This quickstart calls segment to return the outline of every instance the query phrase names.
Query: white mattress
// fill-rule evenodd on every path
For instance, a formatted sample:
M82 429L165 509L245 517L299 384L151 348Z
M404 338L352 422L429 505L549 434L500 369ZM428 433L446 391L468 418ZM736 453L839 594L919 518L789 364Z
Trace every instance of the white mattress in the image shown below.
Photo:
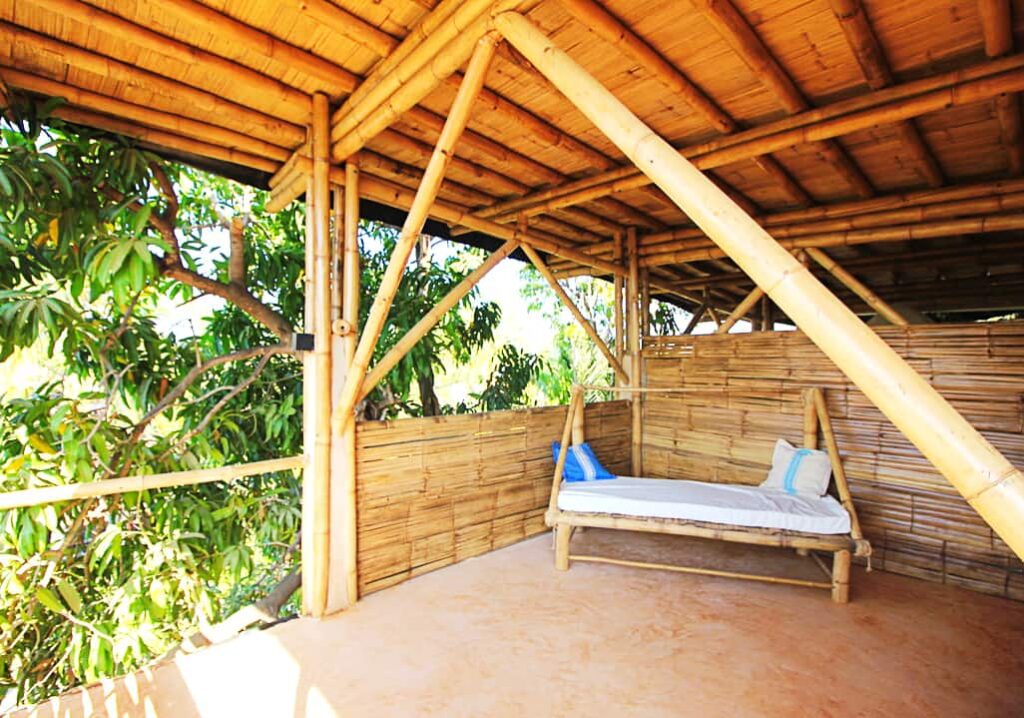
M837 500L827 495L821 498L791 495L780 490L683 480L618 477L614 479L583 482L563 482L558 498L558 509L567 511L700 521L722 524L779 529L820 534L846 534L850 532L850 517Z

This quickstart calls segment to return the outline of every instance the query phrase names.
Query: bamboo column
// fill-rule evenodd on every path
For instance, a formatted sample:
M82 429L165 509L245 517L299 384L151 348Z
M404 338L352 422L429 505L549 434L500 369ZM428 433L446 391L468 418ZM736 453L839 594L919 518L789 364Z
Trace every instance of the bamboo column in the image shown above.
M755 287L736 307L725 320L717 328L716 333L721 334L727 334L736 323L747 315L760 300L765 296L765 292L759 287Z
M454 145L468 121L470 109L481 88L497 46L497 40L488 34L479 40L436 146L410 208L361 334L335 416L335 422L338 428L347 421L354 410L374 349L381 333L409 258L436 197L451 157Z
M335 345L332 393L337 404L349 373L357 342L360 292L360 260L358 248L359 201L359 168L357 162L349 161L344 168L345 178L344 191L335 191L335 231L339 237L338 248L340 270L335 278L339 301L339 311L332 326ZM358 599L356 472L356 425L353 417L341 424L340 431L332 434L332 533L331 548L332 562L331 583L328 595L328 611L332 612L353 605Z
M617 377L623 381L628 381L630 377L591 323L582 313L565 290L563 289L537 252L530 245L523 244L522 249L537 270L547 282L587 335L606 359Z
M496 26L510 42L726 252L904 434L960 492L1018 555L1024 557L1024 477L908 364L767 233L697 169L643 123L579 65L551 43L540 30L521 15L506 12L495 19Z
M630 355L629 368L629 386L642 387L641 345L639 311L639 287L640 277L637 234L635 228L629 227L626 235L629 274L626 286L627 296L627 309L626 313L628 350ZM631 472L633 476L641 476L643 468L642 455L642 423L643 395L639 392L630 394L631 416Z
M313 171L310 183L310 201L307 208L307 236L306 240L307 268L312 272L307 284L307 329L316 337L313 351L304 358L304 386L308 386L307 398L310 402L305 428L307 460L303 483L303 593L307 611L314 616L322 616L326 612L330 569L330 541L331 519L330 511L331 403L331 323L330 246L329 129L329 101L325 94L313 94L311 132L313 151Z
M907 326L908 322L901 314L869 288L847 271L823 251L817 248L809 247L802 251L821 266L883 317L892 324L900 326Z
M613 277L613 292L614 296L613 309L613 318L615 338L615 354L620 363L624 363L625 347L625 316L623 310L623 292L624 286L623 278L617 274ZM618 264L622 263L623 247L623 237L621 233L616 233L613 242L613 262Z

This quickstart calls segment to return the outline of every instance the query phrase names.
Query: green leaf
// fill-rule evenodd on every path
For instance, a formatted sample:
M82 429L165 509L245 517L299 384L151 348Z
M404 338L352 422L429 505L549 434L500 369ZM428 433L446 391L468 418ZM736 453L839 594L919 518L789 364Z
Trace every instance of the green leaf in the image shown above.
M36 597L43 606L56 613L63 614L65 610L63 605L60 600L54 592L48 588L42 587L37 587L35 593Z
M144 205L136 212L133 223L133 232L135 237L139 236L145 227L149 220L152 212L152 207L149 205Z
M76 588L69 582L65 579L59 578L56 583L59 592L61 596L70 608L73 613L80 613L82 606L82 599Z

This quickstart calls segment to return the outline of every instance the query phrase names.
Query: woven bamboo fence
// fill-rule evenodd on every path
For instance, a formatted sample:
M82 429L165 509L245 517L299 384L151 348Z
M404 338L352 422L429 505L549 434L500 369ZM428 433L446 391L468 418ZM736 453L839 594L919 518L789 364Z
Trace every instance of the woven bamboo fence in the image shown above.
M762 481L768 470L773 443L781 436L798 445L802 438L801 389L813 386L824 387L863 530L874 546L874 567L1024 601L1024 566L945 480L801 332L770 332L748 334L646 338L645 371L649 386L726 387L724 394L644 396L643 429L644 474L650 476L752 484ZM1018 467L1024 464L1024 322L877 328L880 335L934 385L954 406Z
M565 406L537 409L363 423L357 429L358 554L360 594L370 593L418 575L510 544L545 530L543 515L549 498L552 469L551 442L558 440L565 417ZM586 417L587 440L612 472L627 472L631 442L629 402L617 401L588 405Z

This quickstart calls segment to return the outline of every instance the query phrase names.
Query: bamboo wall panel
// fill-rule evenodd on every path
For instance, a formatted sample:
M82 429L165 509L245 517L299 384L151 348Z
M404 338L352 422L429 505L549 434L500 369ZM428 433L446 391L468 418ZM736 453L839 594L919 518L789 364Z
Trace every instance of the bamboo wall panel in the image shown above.
M551 443L558 440L565 417L565 406L538 409L360 423L357 433L358 552L360 595L381 589L425 572L505 546L545 530L543 515L549 498L552 470ZM630 453L630 409L627 401L589 404L586 414L586 438L610 471L625 473L628 468Z
M715 387L716 391L701 395L644 396L644 475L730 483L759 484L766 476L775 439L782 437L797 445L802 441L801 389L813 386L823 386L863 529L874 546L874 567L1024 601L1024 566L948 483L801 332L766 333L648 338L645 354L645 374L649 386ZM1024 466L1024 322L877 328L880 335L934 385L976 427L1016 466Z

